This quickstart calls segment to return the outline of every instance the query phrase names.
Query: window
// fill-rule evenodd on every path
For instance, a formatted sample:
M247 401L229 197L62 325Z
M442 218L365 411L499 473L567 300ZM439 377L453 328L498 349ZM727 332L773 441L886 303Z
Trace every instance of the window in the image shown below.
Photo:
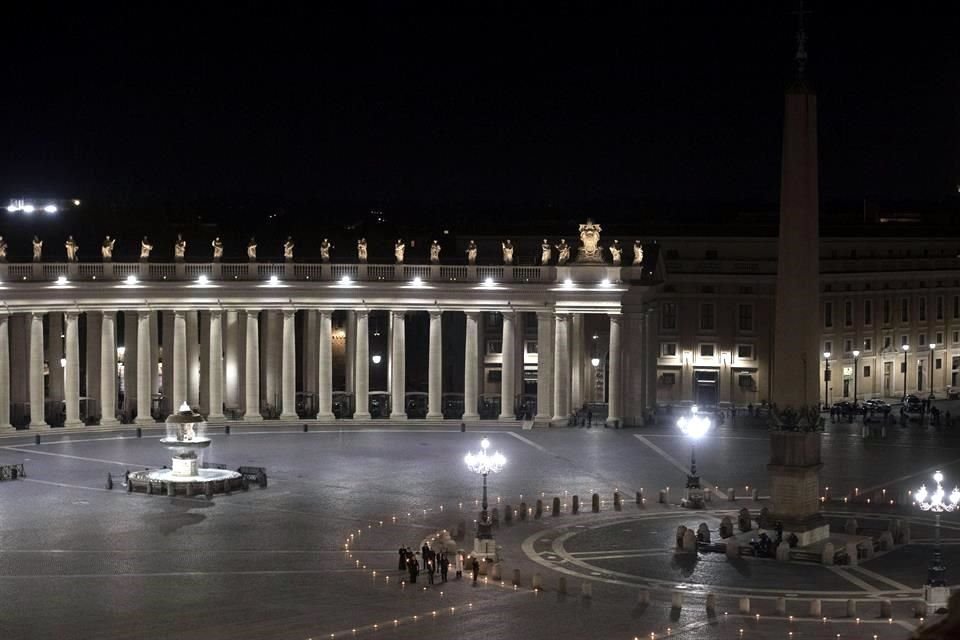
M926 320L926 312L927 300L926 296L921 296L918 300L918 320L922 322Z
M936 301L936 320L940 321L944 319L944 301L943 296L937 296Z
M905 374L906 372L906 363L904 362L900 362L900 372L901 374Z
M488 340L486 344L486 354L498 354L502 353L502 340Z
M525 341L525 352L528 354L538 354L538 341ZM534 314L527 314L532 316Z
M751 360L754 358L753 351L753 345L747 344L740 344L737 348L737 358L740 359Z
M824 303L824 328L833 328L833 306L832 302L828 301Z
M884 343L883 350L886 351L890 350L892 347L892 336L888 335L885 335L883 341L884 339Z
M853 302L849 300L844 302L844 325L847 327L853 327Z
M863 367L863 377L868 379L871 375L871 368L868 364Z
M832 341L825 341L823 351L826 353L831 353L832 351Z
M664 302L661 307L661 329L666 330L677 330L677 310L676 303L670 302Z
M872 300L865 300L863 310L863 322L865 326L872 326Z
M935 361L935 369L938 370L942 369L942 359L940 358L936 358Z
M960 331L955 331L953 332L952 341L954 343L960 343Z
M715 355L715 344L700 344L699 351L700 357L705 358L713 358Z
M863 343L863 350L866 351L872 351L872 339L870 338L864 338Z
M889 325L891 322L891 304L889 299L884 299L882 307L883 311L883 321L884 325Z
M753 375L744 373L743 373L738 376L738 386L742 389L746 391L755 391L756 387Z
M844 351L847 353L851 353L853 349L853 343L852 339L845 339L844 344Z
M713 303L700 303L700 322L699 327L701 331L711 331L715 330L715 321L714 314L715 308Z
M661 357L676 357L678 352L677 347L677 343L661 343Z
M902 297L900 307L901 323L908 323L910 315L909 312L909 299Z
M918 346L921 348L927 347L928 343L926 339L926 334L920 333L922 334L919 334Z
M752 304L738 304L738 329L742 332L752 332L754 328L753 323L753 316L754 308Z
M960 296L954 294L953 299L953 319L960 319Z
M943 339L944 335L943 332L937 332L935 341L938 344L943 344L944 340Z
M661 385L674 385L676 382L676 374L671 372L669 373L662 373L660 377L660 381Z
M907 335L902 335L901 338L901 346L910 344L909 343L909 336Z

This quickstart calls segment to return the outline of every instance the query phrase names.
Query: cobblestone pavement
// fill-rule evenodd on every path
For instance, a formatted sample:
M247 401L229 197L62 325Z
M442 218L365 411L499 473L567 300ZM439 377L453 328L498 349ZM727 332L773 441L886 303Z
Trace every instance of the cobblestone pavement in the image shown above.
M480 430L375 424L347 429L235 428L230 436L214 432L209 461L266 466L270 487L208 500L127 494L120 483L124 470L170 464L155 429L139 440L130 433L46 434L39 446L28 436L0 441L0 463L25 462L27 479L0 483L0 623L3 638L328 638L332 637L461 638L662 638L905 638L916 624L910 606L923 582L933 534L929 519L908 510L915 542L851 569L747 559L730 562L722 555L676 556L671 549L676 524L706 522L714 531L725 510L763 506L749 498L732 503L716 499L708 513L655 504L656 490L671 485L671 501L679 500L689 454L688 444L668 430L575 429L528 431L490 427L484 432L509 460L503 472L490 477L490 502L500 510L559 496L568 507L559 515L501 524L496 536L504 554L504 583L489 581L409 585L395 568L398 545L415 546L438 529L473 523L480 482L463 465L465 451L477 448ZM930 432L874 443L837 427L825 438L823 483L835 499L824 507L839 524L853 513L862 520L887 518L890 508L862 503L864 492L918 486L932 469L942 467L948 478L960 478L960 440ZM748 487L765 496L767 443L763 431L717 430L696 452L705 480L749 496ZM946 565L960 569L960 519L949 515L944 521ZM570 499L598 492L605 500L600 514L569 514ZM641 508L628 499L620 513L611 508L615 489L631 497L642 488L649 500ZM822 618L807 618L810 598L823 597ZM892 600L893 620L878 618L881 600ZM717 609L709 616L704 607L707 592L718 596ZM751 596L750 615L739 614L739 596ZM775 615L778 596L787 597L787 617ZM543 578L543 592L529 589L535 571ZM671 608L673 591L684 591L683 607ZM641 588L650 589L650 604L636 604ZM860 618L846 616L849 599L855 600ZM112 492L103 488L109 471L117 482ZM583 582L591 583L592 598L580 597ZM520 571L521 587L511 585L514 568ZM567 595L558 593L561 576L567 581Z

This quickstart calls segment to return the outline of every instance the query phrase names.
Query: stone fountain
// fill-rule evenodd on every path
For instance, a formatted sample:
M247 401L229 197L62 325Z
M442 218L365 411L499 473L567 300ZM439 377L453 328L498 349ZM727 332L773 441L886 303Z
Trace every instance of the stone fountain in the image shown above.
M218 482L239 480L241 474L225 469L203 468L202 463L204 451L211 445L211 439L205 436L206 423L202 416L195 412L184 402L179 411L169 416L166 421L166 435L160 442L173 452L171 468L151 471L146 475L149 480L160 481L168 483L193 483Z

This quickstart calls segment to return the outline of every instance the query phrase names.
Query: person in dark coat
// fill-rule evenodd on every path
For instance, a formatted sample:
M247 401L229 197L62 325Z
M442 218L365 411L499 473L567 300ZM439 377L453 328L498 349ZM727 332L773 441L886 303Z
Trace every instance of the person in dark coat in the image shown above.
M480 564L477 558L475 556L472 560L472 566L471 564L473 582L476 583L479 575L480 568Z
M449 561L446 553L441 553L439 561L439 565L441 576L442 582L447 582L447 579L449 567Z
M415 556L408 565L409 569L410 581L412 583L416 583L419 570L419 564Z
M407 566L407 550L403 547L401 547L398 552L399 556L398 565L398 570L402 571L406 570Z

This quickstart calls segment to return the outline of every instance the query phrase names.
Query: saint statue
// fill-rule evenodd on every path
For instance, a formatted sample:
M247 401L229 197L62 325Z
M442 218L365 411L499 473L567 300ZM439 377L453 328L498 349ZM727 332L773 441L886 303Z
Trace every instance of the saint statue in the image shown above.
M506 239L506 240L502 242L502 251L503 261L505 265L513 265L514 247L510 239Z
M565 239L561 239L558 245L555 246L558 252L558 258L557 265L565 265L569 261L570 257L570 246Z
M185 257L186 245L186 241L182 238L182 234L178 233L177 240L174 246L174 254L175 260L182 261Z
M40 261L42 258L42 249L43 241L41 240L35 235L32 240L33 252L33 261Z
M283 245L283 253L285 261L292 261L294 256L294 248L295 244L292 239L292 236L288 236L286 240Z
M433 264L437 264L440 262L440 258L441 246L437 240L433 240L430 249L430 262Z
M541 249L541 265L547 265L551 262L552 258L552 247L547 238L542 240Z
M398 239L395 244L394 250L396 262L398 264L402 264L404 261L405 245L402 239Z
M8 245L1 235L0 238L0 262L7 262L7 249Z
M642 264L643 260L644 254L643 248L640 240L635 240L633 248L633 265L638 265Z
M216 237L211 244L213 251L213 260L218 262L222 258L223 252L223 244L220 237Z
M468 247L466 252L467 256L467 261L469 265L475 265L478 253L478 249L475 241L471 239L469 242Z
M330 259L330 254L332 245L327 238L324 238L320 245L321 259L323 263L329 263Z
M255 237L251 237L247 247L247 256L249 261L257 261L257 245Z
M613 264L616 265L622 265L622 248L619 243L619 241L615 239L609 248L609 251L611 255Z
M112 261L112 254L115 243L116 240L107 235L103 241L101 247L102 260L106 261Z
M79 249L79 245L75 241L72 235L70 235L65 243L67 261L72 262L76 262Z
M601 227L588 218L587 223L579 225L581 247L578 248L577 262L603 262L602 249L599 244Z
M150 256L153 246L149 241L147 236L144 236L141 242L140 260L148 260Z
M367 248L367 242L365 238L359 238L357 245L358 259L360 263L366 263L368 255Z

